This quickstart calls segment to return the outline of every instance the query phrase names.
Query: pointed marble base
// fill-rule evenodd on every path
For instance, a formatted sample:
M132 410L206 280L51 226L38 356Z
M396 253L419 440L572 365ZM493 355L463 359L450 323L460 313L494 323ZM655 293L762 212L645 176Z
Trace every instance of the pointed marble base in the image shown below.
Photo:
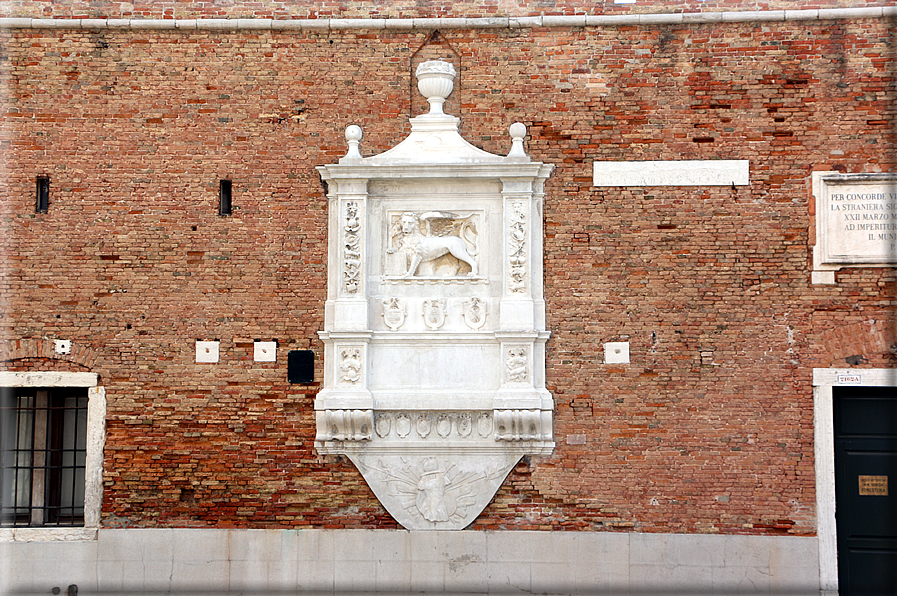
M473 458L449 454L445 455L426 454L402 455L350 453L346 454L363 474L374 493L390 514L407 530L460 530L471 524L492 499L504 480L524 454L520 451L501 454L483 455Z

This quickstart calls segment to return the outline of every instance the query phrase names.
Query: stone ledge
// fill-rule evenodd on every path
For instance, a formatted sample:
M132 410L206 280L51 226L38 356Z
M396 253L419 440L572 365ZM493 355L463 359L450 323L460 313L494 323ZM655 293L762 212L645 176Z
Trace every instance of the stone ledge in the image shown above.
M897 6L882 7L753 11L636 14L626 15L547 15L535 17L487 17L473 18L459 17L382 19L377 18L321 19L270 19L266 18L212 19L66 19L0 18L0 29L95 29L118 28L141 30L191 29L232 31L253 30L322 30L387 29L437 29L524 28L552 27L559 28L586 27L612 27L622 25L649 25L765 22L787 21L792 22L849 19L888 18L897 16Z
M0 542L72 542L95 541L98 536L98 528L73 527L71 528L11 528L0 530Z
M167 529L101 529L95 543L4 544L0 552L11 563L0 576L0 593L38 593L32 586L77 585L83 593L237 593L359 593L515 593L618 594L622 593L781 594L821 594L816 537L720 535L644 534L620 532L458 531L409 532L400 530L245 530ZM52 561L41 567L24 561Z
M0 371L0 386L7 387L96 387L98 383L98 373L81 373L46 371L30 371L18 372Z

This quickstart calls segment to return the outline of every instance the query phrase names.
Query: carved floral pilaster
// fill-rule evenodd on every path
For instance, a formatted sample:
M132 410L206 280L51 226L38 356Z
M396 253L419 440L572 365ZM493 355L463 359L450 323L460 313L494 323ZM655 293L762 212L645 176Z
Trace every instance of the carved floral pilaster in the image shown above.
M354 294L358 292L360 282L361 266L361 254L360 237L361 223L358 211L358 202L349 200L346 204L344 228L343 273L344 289L347 294Z
M526 269L527 257L526 234L526 217L525 204L521 201L511 201L510 206L510 219L508 233L508 267L509 271L508 290L513 293L526 293Z

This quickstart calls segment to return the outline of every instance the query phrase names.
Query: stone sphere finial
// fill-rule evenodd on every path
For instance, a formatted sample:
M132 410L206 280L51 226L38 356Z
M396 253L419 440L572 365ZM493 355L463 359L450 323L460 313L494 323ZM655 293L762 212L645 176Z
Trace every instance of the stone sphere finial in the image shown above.
M349 125L345 131L345 136L348 146L348 150L344 159L361 159L361 155L359 149L359 145L363 135L363 132L360 126L356 125Z
M347 141L361 141L363 133L361 127L357 125L349 125L346 129L345 133L345 137Z
M512 139L512 148L508 155L509 158L527 158L524 148L523 143L527 131L525 125L519 122L515 122L509 128L509 132Z
M451 63L440 60L433 60L420 63L415 72L418 82L418 89L427 99L430 106L430 115L444 115L443 104L452 91L456 72L454 67Z

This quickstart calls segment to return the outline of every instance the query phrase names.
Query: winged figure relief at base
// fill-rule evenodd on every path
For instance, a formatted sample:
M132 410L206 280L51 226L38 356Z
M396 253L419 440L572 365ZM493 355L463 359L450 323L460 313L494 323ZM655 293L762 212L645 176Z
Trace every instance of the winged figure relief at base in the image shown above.
M371 469L379 474L380 480L389 486L391 496L397 499L403 509L413 514L415 513L432 523L449 522L459 523L464 521L468 508L476 503L480 493L490 482L499 478L503 470L497 465L481 471L466 471L452 463L446 464L435 457L426 457L414 463L407 458L401 458L400 465L396 466L394 461L388 463L381 459Z

